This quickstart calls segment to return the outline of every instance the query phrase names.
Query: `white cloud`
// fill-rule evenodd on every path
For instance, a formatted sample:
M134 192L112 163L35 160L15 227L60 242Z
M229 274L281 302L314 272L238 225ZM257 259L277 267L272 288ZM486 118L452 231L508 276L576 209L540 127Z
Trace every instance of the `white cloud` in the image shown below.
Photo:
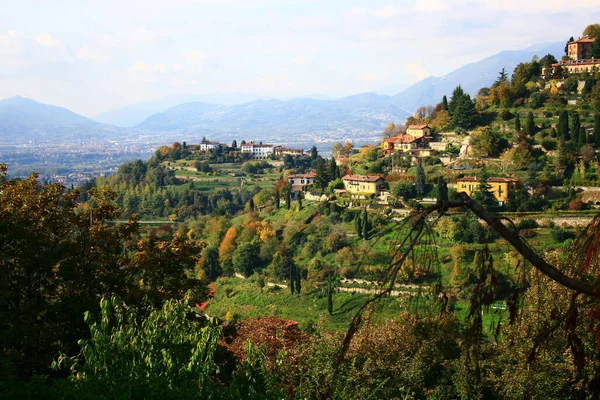
M192 50L194 51L190 51L187 55L187 59L192 62L197 62L201 60L203 55L203 53L199 50Z
M57 39L55 37L48 33L42 33L37 35L32 39L37 43L42 46L51 47L57 48L62 46L62 43Z
M298 65L306 65L310 63L311 62L311 58L305 55L297 55L292 59L293 64Z
M579 0L576 8L574 6L573 1L567 0L529 0L525 1L519 0L504 0L500 1L494 0L483 0L483 2L489 9L504 11L515 11L530 12L545 13L552 12L556 13L561 12L571 12L583 8L600 7L600 0Z
M107 54L99 51L87 45L83 45L76 53L78 58L84 61L88 61L100 63L105 64L111 62L112 58Z
M429 76L430 74L422 67L421 63L417 62L413 62L415 63L410 63L406 65L406 71L409 75L411 84L412 83L417 82Z
M374 15L381 18L390 18L399 15L402 11L402 10L396 7L392 6L387 6L385 7L373 10L372 13Z
M131 66L130 70L134 72L141 72L148 73L152 72L153 68L152 65L142 62L137 62Z
M163 74L167 72L167 66L164 64L158 64L154 65L154 70L155 70Z
M447 1L441 0L417 0L414 7L415 11L428 12L436 12L445 11L448 7ZM454 3L453 6L457 6Z

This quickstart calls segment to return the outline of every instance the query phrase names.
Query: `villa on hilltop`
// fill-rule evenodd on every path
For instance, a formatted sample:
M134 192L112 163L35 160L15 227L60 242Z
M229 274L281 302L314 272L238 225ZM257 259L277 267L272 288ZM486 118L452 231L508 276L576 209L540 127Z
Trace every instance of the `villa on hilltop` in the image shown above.
M254 159L266 159L270 155L274 153L274 146L270 144L266 144L250 142L241 145L240 148L241 153L250 153Z
M575 40L567 44L567 56L568 58L552 64L550 74L552 76L563 73L571 74L582 73L586 72L591 73L600 69L600 59L596 58L588 58L589 49L596 39L587 37ZM545 76L549 75L546 66L542 70L542 75Z

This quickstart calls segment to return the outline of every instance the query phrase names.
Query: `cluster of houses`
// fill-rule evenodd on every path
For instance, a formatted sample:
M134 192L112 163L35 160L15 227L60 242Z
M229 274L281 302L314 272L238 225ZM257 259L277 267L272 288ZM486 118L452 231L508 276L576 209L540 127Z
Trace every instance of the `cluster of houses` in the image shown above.
M559 75L563 73L572 74L584 73L585 72L591 73L600 70L600 59L594 58L588 56L590 46L597 40L594 38L585 37L572 41L567 44L567 55L568 57L556 63L552 64L550 72L545 66L542 70L542 74L545 76L552 76Z
M294 149L270 144L256 143L252 141L248 142L243 142L238 146L239 152L244 153L251 154L253 159L267 159L270 155L281 156L289 155L294 156L302 156L305 154L303 149ZM220 148L230 147L228 145L218 142L204 140L196 145L190 145L190 148L202 151L214 151Z
M381 149L387 155L399 152L411 154L415 159L434 155L441 150L445 150L447 143L435 142L428 124L408 126L406 133L382 140ZM364 175L350 174L343 177L344 190L336 190L336 194L345 194L355 198L361 198L387 196L388 192L385 178L380 175ZM506 203L512 191L516 190L518 181L513 178L493 177L488 179L489 189L501 206ZM314 172L290 175L287 179L291 186L292 198L296 198L302 193L306 193L309 189L309 185L315 184L316 176ZM459 193L464 192L470 195L481 185L476 176L467 176L457 179L456 188Z

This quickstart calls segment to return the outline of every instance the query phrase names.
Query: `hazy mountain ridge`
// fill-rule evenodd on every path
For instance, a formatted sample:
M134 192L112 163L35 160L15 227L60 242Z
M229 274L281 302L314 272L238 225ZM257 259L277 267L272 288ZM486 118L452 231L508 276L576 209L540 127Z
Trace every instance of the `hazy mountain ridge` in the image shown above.
M564 42L532 46L524 50L502 52L477 62L466 65L442 77L429 77L393 96L370 93L362 93L334 100L306 98L298 98L289 100L257 99L247 102L242 100L261 96L239 93L222 93L219 101L230 104L216 104L204 101L191 101L173 105L151 115L134 127L124 128L103 124L60 107L43 104L23 97L15 97L0 101L0 140L19 141L41 138L47 140L62 140L71 138L137 135L141 133L176 133L201 135L205 133L214 137L243 137L247 135L259 140L293 136L298 141L334 138L364 138L382 130L390 122L402 122L420 106L438 104L444 95L450 96L454 88L459 84L468 92L473 95L482 87L491 85L503 67L510 75L518 63L530 61L535 54L541 57L548 53L558 56L563 52ZM183 99L212 97L218 101L219 94L202 96L187 95L168 98L162 102L146 102L131 106L129 116L124 108L122 118L139 118L151 108L173 103ZM237 103L233 97L238 96Z
M81 138L99 136L104 136L108 134L118 132L117 128L99 123L93 120L75 113L65 108L41 103L19 96L0 100L0 139L15 142L33 140L31 139L54 140L67 139L75 137Z

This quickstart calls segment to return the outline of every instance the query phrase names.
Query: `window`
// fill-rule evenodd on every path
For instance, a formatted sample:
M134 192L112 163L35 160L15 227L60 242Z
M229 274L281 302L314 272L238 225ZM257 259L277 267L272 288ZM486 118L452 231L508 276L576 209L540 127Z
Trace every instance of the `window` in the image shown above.
M305 180L303 179L301 179L301 184L304 184L305 182Z
M466 189L466 184L463 183L462 186L463 189Z

